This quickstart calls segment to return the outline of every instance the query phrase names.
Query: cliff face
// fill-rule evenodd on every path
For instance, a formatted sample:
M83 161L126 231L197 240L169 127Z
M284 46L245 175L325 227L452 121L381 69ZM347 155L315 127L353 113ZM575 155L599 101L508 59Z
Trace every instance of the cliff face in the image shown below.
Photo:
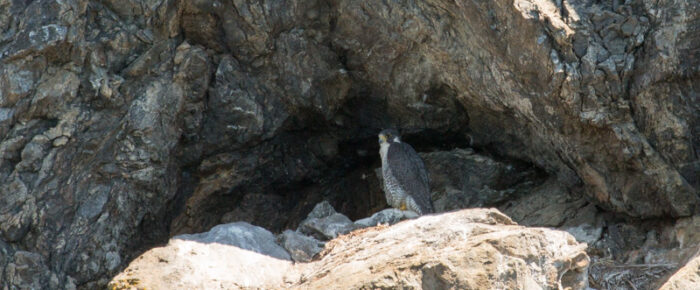
M337 209L357 219L385 206L373 170L377 164L376 132L385 127L397 126L420 151L471 146L496 157L537 168L535 175L582 195L606 211L641 218L689 217L698 210L700 111L700 4L695 0L610 2L580 1L400 1L203 1L22 1L0 0L0 285L53 288L102 285L139 252L176 234L204 231L221 221L246 220L276 231L295 226L320 199L333 199Z

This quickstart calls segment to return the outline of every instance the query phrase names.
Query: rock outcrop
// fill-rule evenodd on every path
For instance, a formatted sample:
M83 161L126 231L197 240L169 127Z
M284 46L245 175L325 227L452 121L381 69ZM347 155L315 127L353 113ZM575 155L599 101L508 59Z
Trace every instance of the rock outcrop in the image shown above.
M443 212L466 208L495 206L503 203L508 200L513 200L535 190L537 186L544 182L543 173L530 166L504 161L499 161L491 157L482 154L478 154L472 149L455 148L451 150L443 150L426 153L418 153L425 163L429 175L431 192L434 207L436 212ZM380 167L374 171L383 188L383 179Z
M669 149L659 148L653 132L663 131L660 126L638 127L651 117L632 113L647 105L638 94L649 88L654 78L639 64L645 64L651 71L656 66L667 67L660 56L668 52L669 62L697 51L671 48L675 42L697 47L697 40L687 32L697 30L697 15L679 12L686 9L697 9L697 4L680 1L667 9L645 2L627 5L607 4L589 5L585 2L570 1L560 4L544 1L499 1L480 4L437 1L406 5L394 3L339 1L334 43L347 52L347 65L357 78L382 89L390 114L397 117L405 128L423 128L441 125L447 127L455 120L450 102L458 101L466 116L475 146L491 145L505 154L529 160L551 172L556 172L560 180L572 184L583 181L587 194L609 210L645 217L669 215L678 216L694 214L698 199L696 189L688 182L694 175L683 176L684 168L696 168L697 159L693 153L690 128L697 128L697 103L667 108L669 140ZM684 89L670 94L682 99L697 93L692 85L682 80ZM680 80L697 78L697 66L676 72ZM441 109L438 120L427 118L416 120L411 117L433 111ZM672 32L671 23L678 23L678 38L672 39L663 36ZM684 161L674 163L670 157L677 153ZM677 12L685 17L670 17ZM647 54L637 53L642 47ZM658 37L645 39L650 34Z
M587 284L588 257L585 252L586 244L580 244L570 235L565 232L539 228L527 228L516 224L503 214L494 209L472 209L443 214L425 216L393 225L366 228L336 238L327 243L319 258L309 263L294 264L288 260L282 259L237 247L230 243L197 242L174 237L167 246L153 249L133 261L128 268L110 282L110 287L119 289L134 286L147 289L208 288L236 289L244 287L318 289L403 288L443 289L452 287L462 289L506 288L511 289L584 289ZM257 235L258 233L236 230L239 236ZM235 225L222 225L218 227L232 227ZM254 271L249 275L242 275L248 271Z
M696 289L700 288L700 256L696 255L696 257L691 260L670 277L659 289L662 290L673 290L692 289Z
M576 193L548 209L567 209L570 217L579 200L589 214L604 211L635 218L667 220L697 214L700 183L700 64L699 49L700 5L696 0L585 1L500 0L475 2L432 0L410 2L369 0L214 1L68 0L17 1L0 0L0 288L99 288L139 253L176 235L206 231L221 222L246 221L278 232L296 227L318 202L327 199L355 221L383 208L381 189L373 173L377 160L376 132L385 127L397 127L420 152L470 147L495 158L492 165L506 169L510 159L533 167L565 193ZM521 182L483 181L460 180L446 183L453 194L464 185L487 185L456 201L489 204L474 192L496 199L501 207L531 190L526 178ZM580 228L587 240L597 240L601 223L591 218L590 228ZM552 226L577 228L583 226L546 214ZM540 218L511 207L532 220ZM479 160L460 153L462 160ZM446 198L444 208L454 205Z
M278 236L278 241L281 246L288 251L293 261L298 262L310 262L314 256L321 252L324 246L324 243L312 237L303 234L297 231L290 230L286 230Z
M339 235L348 233L356 228L351 220L346 216L336 212L334 208L327 201L323 201L315 206L314 208L305 220L301 222L298 230L303 233L314 236L321 240L333 239Z
M259 253L270 256L274 258L287 260L291 259L289 253L279 246L275 241L275 237L268 231L263 228L251 225L244 222L238 222L216 226L206 233L194 234L186 234L173 237L173 239L185 240L208 244L214 243L218 244L231 245L241 249Z
M132 285L140 289L239 289L248 287L272 289L284 285L286 273L294 269L289 255L280 245L276 245L274 235L265 229L241 222L237 223L219 225L209 232L193 235L174 236L166 246L155 248L135 259L125 271L113 279L109 286L110 289L131 289Z

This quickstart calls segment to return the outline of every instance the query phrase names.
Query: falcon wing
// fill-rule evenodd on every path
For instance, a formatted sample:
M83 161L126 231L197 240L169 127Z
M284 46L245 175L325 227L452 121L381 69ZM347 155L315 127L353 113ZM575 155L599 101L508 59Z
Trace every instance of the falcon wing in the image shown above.
M394 143L388 148L387 157L387 161L394 176L403 190L412 197L421 209L426 213L433 213L432 201L430 197L429 178L423 161L413 148L407 143L399 142L401 143Z

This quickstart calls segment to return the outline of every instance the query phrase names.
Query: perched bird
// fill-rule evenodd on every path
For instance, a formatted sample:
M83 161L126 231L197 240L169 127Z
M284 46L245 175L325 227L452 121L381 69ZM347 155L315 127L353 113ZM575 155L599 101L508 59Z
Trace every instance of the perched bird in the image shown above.
M412 147L408 144L401 141L398 132L392 129L387 129L380 132L379 136L380 152L382 163L382 173L384 181L384 188L387 201L390 206L403 210L410 210L415 212L420 215L434 212L430 192L428 174L423 161Z

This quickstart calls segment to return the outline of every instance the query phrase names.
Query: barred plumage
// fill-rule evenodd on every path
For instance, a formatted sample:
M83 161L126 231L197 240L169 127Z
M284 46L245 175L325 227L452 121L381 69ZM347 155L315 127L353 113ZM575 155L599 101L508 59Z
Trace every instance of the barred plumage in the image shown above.
M380 153L382 160L382 173L384 181L384 189L388 204L395 208L414 211L420 215L434 212L430 193L428 173L422 160L413 148L407 143L401 142L400 137L396 131L391 129L387 129L382 131L379 135L380 149Z

